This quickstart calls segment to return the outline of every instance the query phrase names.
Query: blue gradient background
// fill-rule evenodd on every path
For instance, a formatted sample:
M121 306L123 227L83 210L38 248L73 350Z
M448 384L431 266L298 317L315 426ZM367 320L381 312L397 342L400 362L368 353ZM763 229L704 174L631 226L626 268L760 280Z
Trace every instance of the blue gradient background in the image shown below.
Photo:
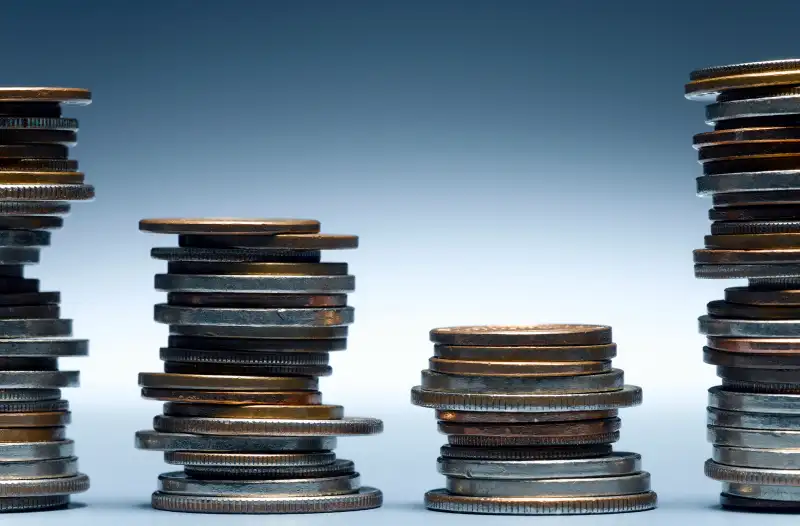
M410 406L409 393L432 351L426 334L432 327L459 324L578 322L612 324L627 382L645 387L645 406L624 411L620 449L641 452L662 504L656 512L601 517L537 518L543 523L630 524L641 521L703 520L706 524L787 523L791 518L716 512L718 484L703 477L702 464L711 451L705 440L705 390L718 382L711 366L703 365L695 318L732 283L695 280L690 251L702 244L709 202L694 196L694 177L699 174L690 136L704 129L702 105L683 100L683 86L692 68L797 55L798 2L458 1L136 1L6 1L0 4L3 85L70 85L93 90L93 106L67 110L81 121L80 143L73 153L97 190L97 201L78 205L32 275L42 279L44 289L63 291L63 316L75 319L75 336L91 338L91 358L63 360L63 367L82 369L82 388L63 393L72 401L75 437L83 470L93 477L92 491L75 499L89 507L13 517L15 524L111 519L119 524L173 524L177 521L299 524L389 523L414 519L437 524L512 523L527 519L427 513L420 506L424 491L444 484L434 467L439 444L432 411ZM333 355L334 376L321 382L326 402L345 405L350 414L385 418L386 432L378 437L340 440L339 456L355 459L364 483L385 490L384 510L327 516L217 518L152 512L147 506L159 472L168 470L160 454L133 450L133 432L149 427L161 404L138 399L137 372L159 370L158 348L166 342L167 329L152 322L152 306L165 296L153 290L152 279L165 265L149 259L150 247L174 245L176 239L138 233L138 219L163 216L311 217L322 220L324 232L360 234L359 250L327 255L327 261L348 260L358 281L349 351Z

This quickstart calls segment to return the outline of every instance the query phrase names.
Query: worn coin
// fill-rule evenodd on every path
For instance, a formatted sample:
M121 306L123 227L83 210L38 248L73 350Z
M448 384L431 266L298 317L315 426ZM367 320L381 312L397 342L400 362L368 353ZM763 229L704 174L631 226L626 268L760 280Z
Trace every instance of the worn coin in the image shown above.
M293 452L309 452L328 451L336 448L337 441L336 437L277 437L255 436L208 436L174 433L163 433L151 430L144 430L136 432L136 440L135 447L139 449L163 451L209 451L243 453L252 452L264 453Z
M74 442L71 440L59 440L57 441L18 442L0 443L0 462L13 462L34 461L65 458L74 456L75 451Z
M139 373L139 386L144 388L163 389L209 390L250 391L264 392L269 391L316 391L318 387L318 379L310 377L257 377L214 375L200 375L161 373Z
M195 363L165 362L164 367L164 373L213 375L244 376L313 376L318 377L332 375L332 367L325 365L304 365L260 366L212 363Z
M782 354L775 355L763 354L754 355L750 354L722 352L708 347L704 347L703 355L705 363L721 366L743 368L774 369L800 369L800 355Z
M4 87L0 89L0 101L5 102L54 102L78 105L87 105L91 103L91 92L85 89L76 88L54 87Z
M766 305L783 307L794 306L800 306L800 289L796 290L776 290L762 289L747 287L731 287L725 289L725 298L727 302L751 305Z
M437 460L438 473L451 477L489 479L543 479L597 477L626 475L641 471L641 456L633 453L617 452L607 456L598 458L535 460L519 460L509 461L464 459L441 457Z
M27 388L52 389L66 387L79 387L79 371L0 371L0 384L5 388Z
M517 362L462 360L452 360L433 357L429 361L429 369L435 372L458 375L498 376L502 377L511 376L521 377L556 376L573 376L609 372L611 368L611 360L586 362Z
M265 275L326 276L342 276L348 274L348 263L319 262L313 263L291 262L168 262L168 273L173 274L206 275Z
M443 359L452 360L503 362L524 362L528 361L539 362L549 361L566 362L581 362L606 361L615 357L617 352L616 343L598 345L580 346L480 346L446 345L438 344L434 345L434 357Z
M771 469L733 466L729 466L718 463L710 459L706 461L704 468L705 475L714 480L744 484L800 486L800 470L782 469Z
M46 246L50 244L50 233L45 231L25 230L0 230L0 246L21 247Z
M516 436L512 437L502 436L462 435L448 435L448 444L455 446L480 447L494 448L521 447L566 446L570 445L577 446L596 444L610 444L619 440L620 432L615 432L587 435L561 436Z
M147 232L166 234L213 234L256 235L268 235L288 233L319 233L320 225L319 221L306 219L252 219L230 218L170 218L168 219L144 219L139 222L139 230Z
M768 449L787 449L800 448L800 431L782 430L763 430L743 429L708 425L707 430L707 440L715 445Z
M31 292L29 293L18 293L0 294L0 306L19 306L42 305L60 304L60 293L56 292ZM0 250L14 250L5 248ZM32 249L38 251L39 249Z
M800 191L796 190L768 190L766 191L742 192L717 194L713 195L713 206L720 208L746 206L758 206L771 205L775 206L784 205L792 205L800 203Z
M730 411L739 411L755 413L794 414L800 415L800 394L762 393L748 393L728 390L716 386L708 389L708 406Z
M320 404L322 400L320 391L280 391L264 392L242 391L222 391L187 389L165 389L143 388L141 394L143 398L168 402L227 404L237 405L256 404L301 405Z
M734 428L751 429L762 429L793 430L800 431L800 415L788 414L771 414L747 412L725 410L712 407L707 408L708 416L708 424L717 426Z
M712 103L706 106L706 121L710 124L723 120L782 115L793 115L800 114L800 96L787 94L782 96L764 97Z
M780 220L782 221L714 221L711 225L711 233L715 235L756 234L791 233L796 233L800 232L800 221Z
M0 199L23 201L76 201L93 199L95 194L93 185L77 184L38 184L14 184L0 185Z
M88 340L53 338L6 338L0 339L0 356L19 356L42 357L62 357L85 356L88 354Z
M307 250L303 251L280 249L238 248L210 248L188 247L156 247L151 249L151 258L170 261L225 262L307 262L312 263L321 261L321 252L317 250Z
M308 340L332 339L339 340L347 337L348 326L308 327L286 326L282 327L274 326L263 327L257 326L224 326L202 325L170 325L169 329L171 334L180 336L199 337L209 340L240 340L262 339L261 349L267 350L271 343L273 351L283 349L288 351L301 350L294 347L283 348L282 345L294 345L291 341L284 342L278 340ZM248 350L243 348L239 350Z
M623 389L624 381L624 374L622 370L612 368L611 372L577 376L543 377L515 377L465 376L447 375L426 370L422 370L422 378L421 385L423 389L477 393L582 393L612 391Z
M17 306L0 306L0 318L5 319L33 319L58 318L60 315L60 307L57 305L50 304L48 305Z
M725 144L756 143L764 141L776 141L789 142L800 141L800 126L790 127L763 127L723 129L699 133L693 136L693 148L698 149L713 145Z
M354 249L358 247L358 237L353 235L317 234L281 234L272 236L246 236L224 235L180 235L178 241L179 247L206 248L266 248L292 250L321 250L344 249Z
M275 480L253 480L231 481L195 479L189 478L184 472L171 472L159 475L158 490L163 493L176 494L185 494L197 496L264 496L268 495L291 496L341 495L354 493L360 486L360 475L356 473L334 477L318 477L303 479Z
M696 178L696 186L698 195L703 196L725 193L733 193L737 192L748 193L756 191L779 190L795 190L800 189L800 170L782 170L768 171L764 170L752 171L743 171L712 175L706 175ZM707 239L711 236L706 236L706 248L772 248L772 245L764 246L737 245L725 246L711 246ZM715 202L715 207L720 205Z
M156 431L168 433L184 433L226 436L330 436L343 435L354 436L380 434L384 429L381 420L370 418L343 418L331 420L280 419L276 418L222 418L176 417L159 415L154 418L153 426Z
M0 158L40 159L67 159L69 152L69 148L65 146L57 144L0 144Z
M83 474L78 474L74 476L50 478L5 480L0 480L0 497L26 497L33 496L38 497L52 495L63 495L81 493L89 490L89 477Z
M451 436L517 437L529 437L533 439L541 438L546 441L550 437L568 437L611 433L619 430L621 426L621 420L616 418L583 421L552 422L538 423L462 423L439 421L437 427L439 432Z
M333 464L336 459L335 453L328 451L294 453L290 452L282 453L259 453L255 452L239 453L195 451L165 451L164 456L165 463L183 465L196 468L270 468L323 466Z
M71 421L71 412L25 412L23 413L0 413L0 428L11 428L28 427L32 428L39 427L55 427L68 425Z
M174 348L160 348L160 359L166 362L192 364L226 364L259 367L314 367L327 366L330 354L322 352L268 352L246 351L202 350Z
M714 318L705 315L699 318L699 327L700 333L709 336L753 338L795 338L800 337L800 320L755 320Z
M314 308L281 308L277 309L255 308L184 307L165 304L155 304L154 317L156 322L174 325L221 325L244 326L272 326L321 327L346 325L354 322L354 307Z
M69 410L69 402L66 400L41 400L43 401L0 402L0 413L39 413L64 412Z
M800 306L769 306L738 304L720 300L715 300L707 304L708 314L713 317L722 318L765 320L800 320Z
M23 442L50 442L64 440L66 436L66 429L63 425L58 427L40 427L18 428L0 428L0 442L6 443Z
M78 120L71 118L65 118L57 116L10 116L6 114L0 116L0 130L8 131L11 130L60 130L77 131L79 126Z
M750 354L781 354L790 355L800 353L800 341L796 338L734 338L708 337L708 346L716 350L739 353Z
M723 482L722 487L723 494L754 499L791 502L795 506L800 505L800 487L796 486L780 485L764 485L743 483L727 482Z
M53 496L19 497L13 498L7 497L0 499L0 512L25 512L51 510L62 509L68 507L70 502L70 495L55 495Z
M300 479L334 477L350 475L355 473L355 466L351 460L339 459L324 465L296 466L243 467L225 466L188 466L183 469L188 478L216 480L233 480L238 481L250 479L262 480L269 479Z
M62 337L69 336L72 331L72 320L64 319L19 319L9 320L0 320L0 338L4 339L9 338L14 339L27 336L32 338L47 337Z
M789 470L800 470L800 449L764 449L718 446L713 447L712 459L717 463L729 466Z
M701 265L729 265L733 266L746 265L773 264L795 264L800 263L800 249L781 249L771 250L767 249L759 250L734 250L698 249L693 251L694 259L695 263Z
M522 412L479 412L436 410L436 419L447 422L470 423L528 423L561 422L583 420L592 420L610 418L616 418L618 410L592 411L576 411L545 413L537 412L528 413Z
M744 368L717 366L717 376L723 379L738 382L746 382L772 384L797 384L800 388L800 375L796 369L772 369Z
M24 402L47 401L59 400L61 397L61 393L60 389L28 388L24 389L18 388L6 388L4 387L0 389L0 403L13 402Z
M186 335L170 335L168 341L171 348L198 350L208 350L246 352L265 352L324 353L345 349L346 345L347 327L333 327L331 328L309 328L291 329L299 334L304 335L304 338L293 339L285 338L276 339L260 338L207 337ZM341 337L331 337L330 333L342 333Z
M254 405L231 406L211 404L165 403L163 411L166 416L191 417L218 418L251 419L292 419L315 420L329 420L342 419L344 415L344 407L337 405Z
M634 474L613 476L547 479L519 480L510 480L467 478L447 477L445 487L451 494L480 497L560 497L565 496L580 497L633 494L646 492L650 490L650 476L648 472L641 471Z
M711 265L696 264L694 267L695 277L700 278L732 279L739 278L778 278L795 276L800 275L800 264L767 264L721 265L717 264Z
M430 338L434 343L449 345L484 346L574 346L603 345L611 343L611 328L607 326L574 324L544 324L527 326L469 326L437 328L430 331Z
M750 206L748 207L739 207L713 208L709 210L709 219L713 221L742 221L746 222L755 221L796 221L799 215L797 207L791 206ZM800 126L796 129L800 130Z
M167 304L174 305L201 307L212 307L245 308L251 307L266 308L306 308L343 307L347 305L347 294L318 295L300 294L282 294L222 293L189 293L173 292L167 294Z
M199 292L240 292L263 293L295 293L320 294L352 292L355 288L355 277L351 275L327 276L283 275L221 275L155 274L155 288L162 291ZM0 242L2 242L2 233L0 233Z
M78 460L75 456L74 457L60 458L44 460L26 461L0 462L0 480L25 479L35 479L65 477L70 477L78 475Z
M447 458L474 460L513 461L594 458L610 455L612 451L611 445L603 444L568 446L522 447L502 447L498 448L480 447L452 446L447 444L440 447L440 456Z

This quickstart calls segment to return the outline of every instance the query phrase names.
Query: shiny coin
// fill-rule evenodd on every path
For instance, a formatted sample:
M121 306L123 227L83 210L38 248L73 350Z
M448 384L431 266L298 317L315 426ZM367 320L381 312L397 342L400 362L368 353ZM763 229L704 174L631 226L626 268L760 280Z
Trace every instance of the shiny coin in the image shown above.
M611 361L577 362L501 362L466 360L452 360L437 358L430 358L429 363L430 370L441 373L459 375L502 376L573 376L585 374L593 374L611 371Z
M60 477L70 477L78 475L78 460L75 456L66 458L61 458L45 460L4 462L0 462L0 480L53 478Z
M438 328L430 331L430 338L434 343L449 345L484 346L572 346L605 345L611 343L611 328L607 326L570 324L552 325L514 326L473 326Z
M735 510L749 510L773 512L780 512L784 511L793 512L800 510L800 503L789 500L790 501L767 500L756 498L741 497L722 493L720 496L720 503L723 508Z
M150 430L143 430L136 433L135 447L139 449L163 451L210 451L239 453L254 452L263 453L294 452L309 452L328 451L336 448L337 441L335 437L275 437L253 436L230 436L220 437L173 433L162 433Z
M786 70L785 71L765 72L730 75L693 80L686 84L685 88L686 98L693 100L704 101L722 92L730 90L755 88L767 86L776 86L800 84L800 71Z
M795 338L782 339L778 338L734 338L708 337L708 346L713 349L730 352L752 354L791 354L800 353L800 341Z
M440 453L442 457L448 458L474 460L509 461L524 461L562 459L575 459L607 456L611 454L611 446L606 444L570 446L562 447L555 446L539 447L503 447L499 448L477 447L460 447L447 444L440 448Z
M438 472L446 476L465 478L494 479L548 479L594 477L626 475L641 471L641 456L633 453L617 452L605 457L577 459L500 461L492 460L474 460L440 457L437 461Z
M158 488L160 492L174 494L185 494L197 496L263 496L268 495L295 496L337 495L350 494L358 490L360 486L360 475L356 473L335 477L323 477L303 479L243 481L224 481L192 479L182 472L172 472L159 475L159 481Z
M79 371L0 371L0 385L6 388L27 388L52 389L64 387L79 387Z
M75 452L74 443L72 440L61 440L59 441L53 441L5 443L0 443L0 462L13 462L34 461L54 459L59 459L73 456Z
M714 480L744 484L775 485L800 486L800 470L782 469L772 469L756 468L733 466L728 466L718 463L710 459L706 461L704 468L705 475Z
M549 361L564 362L581 362L606 361L615 357L617 352L616 344L611 344L583 346L519 346L503 347L448 345L434 344L434 356L442 359L453 360L503 362Z
M550 437L567 437L611 433L619 430L621 426L621 421L618 417L599 420L535 423L510 423L492 424L470 423L438 422L438 432L451 436L520 437L540 438L545 441Z
M336 459L335 453L326 451L298 453L230 453L195 451L165 451L164 456L165 463L183 465L188 467L209 469L214 468L218 469L233 468L274 468L324 466L332 464Z
M169 402L198 403L228 404L237 405L248 404L305 405L322 403L321 393L317 391L281 391L263 392L241 391L222 391L163 389L144 388L141 392L143 398Z
M52 401L61 399L61 393L60 389L52 389L30 388L25 389L13 388L0 388L0 403L14 402Z
M772 60L742 63L727 65L707 67L690 72L690 81L706 80L714 78L744 75L763 74L767 74L783 72L790 72L797 69L800 70L800 60L792 59L780 59L776 60Z
M705 363L721 366L741 368L774 369L800 369L800 355L780 354L775 355L763 354L755 355L740 353L732 353L719 351L705 347L703 353Z
M787 470L800 470L800 449L762 449L721 446L714 446L712 457L714 461L720 464L731 466Z
M18 339L14 338L6 338L0 339L0 356L58 357L86 356L88 353L88 340L67 339L53 338L42 339L32 338L28 339L23 337Z
M225 262L308 262L312 263L321 261L321 251L301 251L278 249L236 248L204 248L182 247L156 247L151 250L151 258L170 261Z
M265 480L320 478L348 476L355 473L354 463L349 460L339 459L325 465L296 466L256 467L212 466L196 466L184 468L184 472L188 478L214 480L232 480L237 482L248 479Z
M610 372L590 375L553 377L502 377L480 376L465 376L447 375L426 370L422 371L422 389L433 390L481 393L580 393L611 391L622 389L624 382L624 375L622 370L614 369Z
M610 418L616 418L618 410L594 411L577 411L544 413L504 412L474 412L458 411L436 410L436 419L447 422L468 423L528 423L561 422L581 420L592 420Z
M155 279L155 289L165 291L202 292L233 292L256 293L296 293L319 294L352 292L355 288L355 277L351 275L335 276L270 275L234 275L236 276L173 274L156 274Z
M169 335L169 347L183 349L245 352L302 353L325 353L344 349L346 345L347 327L332 327L330 328L305 328L291 329L306 338L292 340L287 338L258 338L206 337L186 335ZM331 337L331 333L335 334L339 333L343 335L337 338ZM181 327L181 330L188 329L188 327Z
M139 373L139 386L144 388L161 389L183 389L245 391L316 391L318 387L318 382L316 378L306 377L258 377L211 375L199 375L160 373Z
M784 95L782 96L766 97L713 103L706 106L706 122L711 124L724 120L783 115L795 115L800 114L800 95Z
M562 436L516 436L512 437L502 436L462 435L448 435L448 443L452 446L490 448L524 447L563 446L577 446L597 444L611 444L619 440L620 432L616 432L588 435Z
M773 290L752 288L748 287L730 287L725 290L725 298L727 302L750 305L761 305L781 307L800 306L800 290Z
M723 495L726 494L739 497L745 497L751 499L761 499L765 500L790 502L796 507L800 502L800 487L784 485L764 485L741 483L727 482L723 482L722 487Z
M0 413L0 428L37 427L55 427L68 425L71 421L71 413L67 412L27 412L25 413Z
M764 170L750 171L739 170L738 172L712 175L706 175L696 178L696 186L698 195L703 196L712 195L720 193L751 192L769 190L797 190L800 186L800 171L794 170L782 170L768 171ZM757 245L747 244L741 241L732 241L726 245L722 245L712 236L706 236L706 248L779 248L783 245Z
M708 424L723 427L749 429L762 429L793 430L800 431L800 415L752 413L746 412L725 410L711 407L707 408L708 416Z
M268 235L288 233L319 233L320 224L317 220L299 219L251 219L229 218L176 219L144 219L139 222L139 230L147 232L166 234L217 234L250 235Z
M327 436L346 435L353 436L378 434L382 432L384 426L380 420L369 418L344 418L333 420L297 420L252 418L248 419L183 417L162 416L155 416L153 426L156 431L168 433L184 433L208 435L235 436Z
M270 344L274 345L273 349L280 350L284 342L267 340L296 340L339 339L347 338L348 326L308 327L286 326L282 327L272 326L267 327L251 326L224 326L202 325L170 325L170 333L174 335L206 338L210 340L239 340L262 339L261 348L266 350ZM285 342L286 345L292 345L294 342ZM287 348L284 350L294 350L294 348Z
M51 442L64 440L66 435L66 428L62 426L58 427L47 427L13 428L0 428L0 442L6 443L25 442Z
M0 186L0 199L23 201L68 201L89 200L94 198L94 187L90 185L80 184L38 184L22 184L4 185Z
M266 248L292 250L320 250L343 249L354 249L358 247L358 237L351 235L317 234L282 234L271 236L243 236L221 235L179 235L178 243L180 247L205 248Z
M776 430L757 430L733 428L708 425L707 430L707 440L715 445L767 449L793 449L800 448L800 431Z
M328 353L302 352L266 352L244 351L239 352L233 351L201 350L173 348L161 348L160 353L160 359L173 364L181 363L188 364L226 364L259 367L316 367L327 366L329 357Z
M326 365L272 366L256 366L213 363L190 363L168 362L164 364L164 373L212 375L245 376L313 376L318 377L332 375L332 368Z
M348 263L305 263L283 262L169 262L168 267L169 274L208 275L258 275L268 276L272 275L303 276L343 276L348 274Z
M87 105L91 103L91 92L85 89L56 87L4 87L0 89L0 101L5 102L54 102L79 105Z
M0 497L37 497L53 495L63 495L81 493L89 490L89 478L83 474L79 474L74 476L64 477L32 479L0 480Z
M712 250L698 249L693 252L695 263L705 265L727 265L731 266L769 264L795 264L800 263L800 249L756 250Z
M244 326L281 326L314 327L337 326L351 324L354 320L354 307L279 309L237 308L185 307L162 304L156 304L154 312L154 318L156 322L174 325L221 325Z
M708 315L719 318L733 318L761 320L790 320L795 319L800 320L800 306L782 306L776 307L740 304L718 300L707 303Z
M167 299L168 305L176 305L196 307L259 308L306 308L343 307L347 305L347 294L320 295L286 294L212 293L168 293Z
M757 413L792 414L800 415L800 394L751 393L732 391L717 386L708 389L708 406L730 411L737 411Z
M478 497L580 497L633 494L646 492L650 490L650 476L648 472L641 471L634 474L614 476L527 480L506 480L446 477L446 488L451 494Z
M713 205L720 208L746 206L781 205L792 205L800 203L800 191L794 190L768 190L763 191L728 193L713 195Z
M341 419L344 415L344 407L336 405L254 405L232 406L213 404L202 405L198 404L165 403L163 413L168 416L217 418L252 419L281 419L330 420Z
M713 318L709 316L700 316L699 321L699 329L701 333L708 336L754 338L795 338L800 337L800 320L754 320Z
M23 144L55 144L67 146L74 146L77 142L77 132L70 130L25 129L0 129L0 144L10 145Z

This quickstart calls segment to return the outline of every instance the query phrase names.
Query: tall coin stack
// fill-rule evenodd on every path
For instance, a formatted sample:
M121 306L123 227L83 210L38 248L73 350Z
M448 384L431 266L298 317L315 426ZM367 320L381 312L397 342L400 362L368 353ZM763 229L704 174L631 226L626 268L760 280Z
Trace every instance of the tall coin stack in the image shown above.
M24 278L24 266L39 263L40 249L50 243L50 230L62 228L64 216L70 212L70 201L89 200L95 195L93 187L85 184L77 162L69 159L69 147L76 143L78 124L75 119L62 117L62 104L88 105L92 97L87 90L66 88L0 88L0 511L30 511L67 507L71 495L89 489L89 478L79 472L73 441L66 438L66 425L70 423L69 404L61 396L61 388L79 386L79 372L58 370L58 357L87 356L89 342L72 338L72 320L60 319L60 293L41 292L38 279Z
M709 389L708 434L714 453L705 466L706 475L723 483L721 502L724 507L755 509L800 509L800 289L800 60L783 60L708 68L692 72L686 88L687 98L706 102L706 122L715 128L693 138L704 174L696 180L699 195L712 197L711 235L705 237L705 248L694 251L695 273L698 278L748 278L748 286L726 288L725 299L708 303L708 314L699 318L700 332L708 337L703 360L715 366L723 385Z
M614 513L647 510L656 507L657 496L650 488L650 474L641 470L641 458L637 453L613 452L611 444L619 439L618 409L641 404L641 388L623 384L623 371L612 368L611 359L617 354L610 327L587 325L539 325L515 327L476 326L432 329L429 336L436 345L428 369L422 371L422 385L412 388L412 404L435 408L439 431L448 436L448 443L442 447L437 470L446 477L446 488L426 492L425 503L430 510L468 513L538 515Z
M320 262L321 250L357 248L357 236L321 234L318 220L158 219L140 221L141 231L178 235L179 248L153 248L151 256L168 262L168 273L155 275L155 288L168 292L167 303L155 305L155 320L170 325L169 346L160 350L165 372L139 374L142 397L165 402L163 414L155 417L153 429L136 433L137 448L165 451L165 462L184 466L184 470L162 474L152 500L153 508L171 511L218 513L303 513L364 510L382 505L381 491L361 485L352 461L335 458L336 436L372 435L382 432L382 421L369 418L345 418L342 406L322 404L317 378L331 374L327 353L346 349L347 326L353 322L353 308L347 305L347 293L354 290L355 280L345 263Z

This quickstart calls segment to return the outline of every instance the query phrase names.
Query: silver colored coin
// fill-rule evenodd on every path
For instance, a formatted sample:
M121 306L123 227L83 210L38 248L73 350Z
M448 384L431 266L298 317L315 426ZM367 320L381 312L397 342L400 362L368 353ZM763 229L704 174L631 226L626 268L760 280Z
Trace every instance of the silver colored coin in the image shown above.
M152 497L152 506L156 509L168 511L229 514L269 514L324 513L363 510L381 507L383 501L382 494L379 490L369 487L362 487L356 492L351 494L316 496L258 496L236 497L177 495L155 492Z
M795 290L800 289L800 278L793 276L786 277L760 278L748 278L748 286L755 289L772 290ZM793 243L800 241L800 236L796 236L795 234L779 234L775 236L787 236L791 238L789 241Z
M326 365L320 366L256 366L212 363L214 364L173 362L164 362L164 373L212 375L257 376L312 376L316 377L331 376L332 368Z
M153 426L156 431L167 433L185 433L206 435L243 437L250 436L287 436L292 437L309 436L318 437L344 435L351 436L380 434L383 430L383 422L373 418L344 418L336 420L263 419L228 418L175 417L159 415L154 418Z
M452 391L474 393L579 393L613 391L622 389L624 384L624 374L622 370L614 369L610 372L589 375L558 377L499 377L477 376L460 376L444 374L426 370L422 370L422 377L421 388L428 390Z
M768 430L739 429L735 428L715 426L707 426L707 435L708 441L715 445L738 447L766 449L789 449L800 448L800 431Z
M159 247L151 249L151 257L155 259L170 261L201 262L306 262L316 263L320 261L322 253L318 250L308 250L304 251L273 249L245 248L204 248L182 247Z
M509 436L455 435L448 436L448 443L453 446L464 447L498 448L503 447L550 447L577 446L611 444L619 440L620 434L618 430L593 434L578 434L559 436L539 436L535 435L523 436Z
M0 320L0 337L9 339L14 338L29 337L33 338L48 337L61 337L70 336L72 329L72 320L66 319L17 319L15 320Z
M625 495L578 497L553 497L533 498L529 497L491 498L452 495L446 489L429 490L425 495L425 505L429 510L461 513L510 515L583 515L634 512L654 509L657 505L657 495L651 491L637 494Z
M705 315L698 319L700 333L709 336L752 338L795 338L800 337L800 320L756 320L715 318Z
M26 130L30 129L43 130L70 130L74 131L78 129L78 123L77 119L56 117L28 117L6 116L0 118L0 129L7 130Z
M89 477L83 474L73 476L52 478L32 479L0 480L0 497L36 497L56 495L66 495L86 492L89 488Z
M0 386L7 388L12 388L51 389L67 387L79 387L79 371L0 371Z
M5 185L0 185L0 199L20 201L80 201L93 199L95 194L93 186L81 184L7 184Z
M330 356L325 352L291 352L277 353L246 351L237 352L233 351L224 351L171 348L160 349L160 359L164 361L197 364L225 364L266 367L312 367L327 366Z
M509 447L497 448L452 446L447 444L440 447L440 455L445 458L484 461L521 461L578 459L606 456L612 453L612 447L606 444L560 447L556 446L540 447Z
M742 368L717 366L717 376L723 379L736 382L744 382L774 384L800 384L800 375L796 369L770 369Z
M31 306L0 306L0 319L26 319L49 318L58 318L60 315L60 307L57 305L33 305Z
M712 459L722 465L754 468L800 470L800 449L764 449L718 446L713 446Z
M30 388L0 388L0 403L13 402L26 402L49 401L59 400L61 397L61 393L60 389Z
M136 433L135 447L139 449L162 451L206 451L229 452L258 452L262 453L279 452L308 452L327 451L335 449L337 441L335 437L296 437L228 436L222 437L172 433L163 433L150 430L143 430Z
M279 339L214 337L209 337L170 335L168 340L170 348L189 349L197 351L253 352L258 353L326 353L345 349L347 332L336 329L329 331L307 331L313 335L318 332L341 332L345 335L340 338L315 338L293 340L284 338ZM299 330L300 335L305 331Z
M577 459L500 461L463 459L440 457L437 461L438 472L446 476L464 478L490 479L495 480L504 479L548 479L594 477L626 475L641 471L641 456L633 453L617 452L605 457Z
M782 221L716 221L711 224L711 231L712 235L759 234L780 233L800 233L800 221L791 221L786 220Z
M25 479L34 479L64 477L72 477L78 475L78 459L75 457L28 461L0 462L0 480Z
M27 413L50 412L65 412L69 410L69 404L67 400L47 400L43 401L19 402L0 402L0 413Z
M479 497L562 497L567 495L573 497L604 496L633 494L646 492L650 490L650 476L648 472L641 471L635 474L615 476L528 480L509 480L475 479L447 477L445 486L446 490L456 495Z
M88 340L73 339L51 338L45 339L33 338L27 339L23 337L19 338L8 338L0 339L0 356L53 357L71 357L84 356L88 355Z
M0 215L12 215L16 216L37 215L66 215L70 213L71 209L71 205L67 202L51 201L2 201L0 204Z
M57 495L55 496L33 497L0 498L0 512L28 512L60 509L68 507L70 502L70 495Z
M74 456L75 452L74 442L70 439L50 442L31 442L9 443L0 443L0 462L24 462L39 461L65 458Z
M758 499L778 501L790 501L800 505L800 487L796 486L776 485L768 485L748 484L729 482L723 482L722 487L723 494L754 499Z
M56 305L60 303L60 293L56 292L32 292L26 293L0 294L0 305L5 306L27 306L50 305Z
M740 172L715 175L707 175L696 178L698 196L704 196L725 193L784 190L800 190L800 170L775 170L773 171L749 172Z
M154 318L156 322L174 325L221 325L244 326L293 326L300 327L307 326L314 327L339 326L354 323L354 307L324 308L300 308L296 309L284 308L277 309L255 308L225 308L185 307L163 304L156 304Z
M800 503L791 501L786 501L766 500L758 498L753 498L741 497L722 493L720 496L720 503L723 508L735 510L767 511L768 512L775 511L779 512L784 511L795 512L800 510Z
M800 393L800 385L792 383L771 383L748 381L740 380L722 379L721 384L723 388L730 390L735 390L754 393Z
M617 353L617 346L613 343L607 344L583 346L568 346L490 347L434 344L434 357L455 360L517 361L602 361L609 360L615 357Z
M40 249L32 247L0 247L0 264L29 265L39 263L40 259Z
M727 302L752 305L789 306L800 306L800 290L762 290L745 287L731 287L725 289L725 298Z
M725 352L712 349L708 347L704 347L703 355L705 363L713 365L735 368L779 369L800 369L800 354L785 354L781 355L767 354L749 354L733 352Z
M557 421L530 423L484 423L470 422L466 423L458 422L439 421L437 427L440 433L451 436L466 436L499 437L503 438L522 437L533 440L557 438L614 432L621 428L621 419L616 417L598 419L571 421Z
M225 466L188 466L184 468L184 472L188 478L219 480L235 479L239 480L248 479L271 479L275 480L282 479L298 479L336 477L351 475L355 473L354 463L349 460L339 459L328 464L322 465L295 466L257 467Z
M789 430L800 431L800 415L773 414L723 410L718 408L708 407L707 409L709 425L733 428L764 430L770 429L779 430Z
M726 102L717 102L706 106L706 121L710 124L725 120L782 115L795 115L800 114L800 95L785 95L781 96L748 99Z
M254 469L259 468L277 468L323 466L329 465L337 459L335 453L327 451L296 453L231 453L200 451L165 451L164 456L165 463L183 465L188 467L213 469L234 468Z
M800 275L800 264L747 264L735 265L715 264L711 265L699 264L695 264L694 269L695 277L703 279L722 279L755 278L787 277Z
M168 305L187 307L239 308L277 309L282 308L319 308L342 307L347 306L347 294L329 294L325 295L311 294L270 294L248 293L199 293L171 292L166 295Z
M794 205L800 203L800 191L794 190L769 190L765 191L743 192L717 194L713 196L713 206L723 208L745 206L780 205Z
M38 247L50 245L50 233L45 231L31 230L0 230L0 246L9 247Z
M278 346L283 344L279 341L268 342L267 340L323 340L330 339L339 340L347 337L348 331L348 326L308 327L284 326L286 327L236 326L192 325L170 325L169 330L172 335L209 338L210 339L248 339L260 339L265 340L263 346L266 347L271 344ZM285 350L293 350L296 348L289 348Z
M333 477L319 477L303 479L243 481L232 481L197 479L190 478L183 472L162 473L159 477L158 491L169 494L178 494L198 496L230 496L234 497L257 496L313 496L350 494L356 492L360 487L360 475L356 473Z
M355 277L351 275L337 276L237 275L200 275L156 274L155 279L155 289L163 291L206 292L243 292L266 293L343 293L355 291Z
M769 469L722 465L710 459L705 462L704 470L707 477L719 481L746 484L800 486L800 470L782 469Z

